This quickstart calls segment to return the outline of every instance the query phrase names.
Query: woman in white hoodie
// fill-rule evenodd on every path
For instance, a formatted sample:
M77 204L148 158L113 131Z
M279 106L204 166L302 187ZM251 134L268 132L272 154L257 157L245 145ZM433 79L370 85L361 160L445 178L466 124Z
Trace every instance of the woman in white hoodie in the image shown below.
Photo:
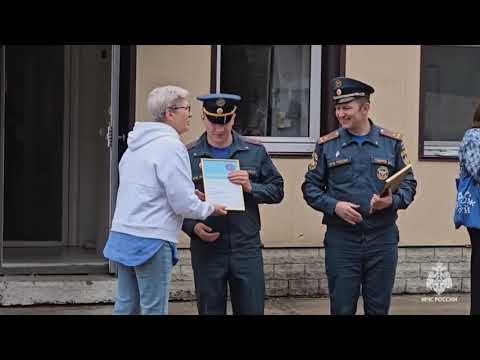
M110 235L104 250L104 256L118 264L118 280L114 314L168 314L168 306L171 270L178 260L176 244L184 217L203 220L213 213L217 215L226 215L225 207L202 202L196 195L192 177L188 153L179 136L188 130L191 114L187 98L189 94L187 90L173 86L165 86L153 90L149 96L147 106L153 117L153 122L136 122L133 130L128 134L128 147L119 164L119 186L116 205Z

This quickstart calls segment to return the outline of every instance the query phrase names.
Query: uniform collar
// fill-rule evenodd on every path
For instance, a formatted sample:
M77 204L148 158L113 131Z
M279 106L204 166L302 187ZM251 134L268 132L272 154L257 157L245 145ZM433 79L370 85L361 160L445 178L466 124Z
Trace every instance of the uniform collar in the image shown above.
M379 146L379 138L380 128L375 125L374 124L371 119L368 119L371 127L370 131L366 136L365 142L368 142L377 147ZM349 145L353 142L355 141L350 133L345 129L342 128L338 131L340 132L340 136L341 146L345 147Z
M193 156L198 157L213 157L211 150L211 148L208 143L207 136L206 132L204 132L199 139L197 145L197 149L193 152ZM230 153L232 157L236 152L248 150L250 147L248 143L246 143L238 133L232 130L232 134L233 140L232 144L230 145L231 151Z

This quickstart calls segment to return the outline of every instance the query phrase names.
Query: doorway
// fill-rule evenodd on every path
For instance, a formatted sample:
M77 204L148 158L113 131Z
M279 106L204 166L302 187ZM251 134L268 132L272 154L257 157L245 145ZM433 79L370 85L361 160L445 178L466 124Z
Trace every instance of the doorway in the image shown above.
M132 67L124 63L123 81L112 77L122 56L110 45L27 45L25 46L2 46L2 134L0 145L3 161L2 172L4 205L0 220L2 247L1 269L3 273L33 274L108 273L109 263L102 255L110 224L111 210L112 184L116 184L117 164L125 145L115 140L128 132L132 108L124 109L120 131L118 127L119 94L125 93L125 81L131 87ZM125 47L123 58L132 61L131 47ZM112 114L116 116L116 122L112 124Z

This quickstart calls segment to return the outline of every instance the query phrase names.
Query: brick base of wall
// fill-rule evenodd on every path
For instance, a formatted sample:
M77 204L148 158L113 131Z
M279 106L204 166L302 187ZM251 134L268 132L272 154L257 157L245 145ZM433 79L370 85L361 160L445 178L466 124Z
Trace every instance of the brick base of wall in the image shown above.
M304 248L302 249L263 249L266 289L266 296L271 297L294 296L328 296L328 285L325 270L324 256L324 248ZM427 289L426 284L429 273L437 263L441 263L447 268L452 280L452 287L446 290L445 293L457 293L470 292L470 262L471 248L463 247L401 247L398 252L398 264L393 294L425 294L434 292ZM180 250L181 259L173 271L170 296L172 300L194 300L195 296L190 250Z

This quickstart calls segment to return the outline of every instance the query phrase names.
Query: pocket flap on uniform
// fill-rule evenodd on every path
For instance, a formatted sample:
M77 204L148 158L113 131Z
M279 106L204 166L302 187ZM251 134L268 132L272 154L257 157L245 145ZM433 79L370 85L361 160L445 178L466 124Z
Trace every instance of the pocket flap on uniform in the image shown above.
M346 158L342 159L339 159L328 161L328 168L334 168L340 166L346 165L351 163L352 162L350 158Z
M375 164L380 165L384 165L388 166L393 167L393 161L389 159L379 158L372 158L372 162Z

